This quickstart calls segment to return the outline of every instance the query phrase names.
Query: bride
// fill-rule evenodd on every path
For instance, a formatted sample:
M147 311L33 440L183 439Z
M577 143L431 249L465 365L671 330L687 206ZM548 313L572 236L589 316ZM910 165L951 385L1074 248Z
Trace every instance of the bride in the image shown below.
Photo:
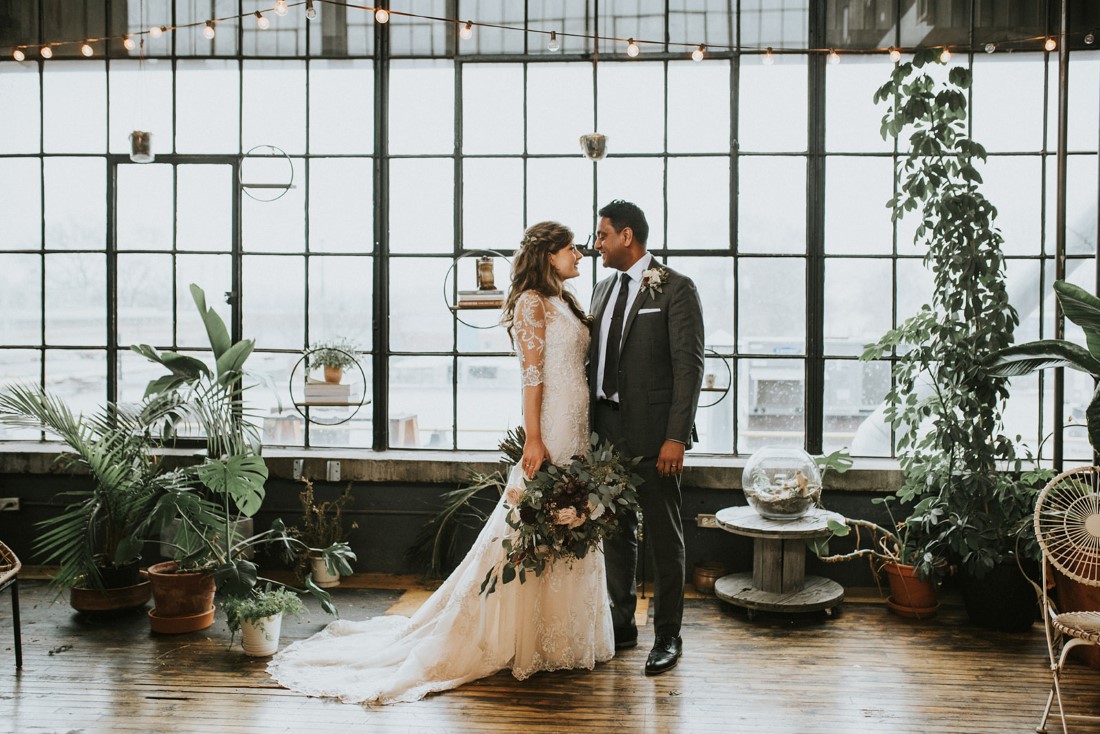
M511 531L505 519L514 490L504 493L465 559L412 617L384 616L357 622L338 620L311 638L291 644L271 661L267 670L280 685L308 695L338 698L346 702L387 703L418 700L427 694L450 689L509 667L520 681L542 670L588 668L614 657L613 631L602 554L592 553L569 564L558 563L541 576L501 585L487 597L479 593L487 572L503 558L502 538ZM573 232L554 221L530 226L516 255L511 288L502 316L520 356L526 442L521 461L512 469L506 486L522 488L545 459L561 465L588 448L589 392L585 383L584 364L589 341L589 320L563 281L577 276L580 255L573 244Z

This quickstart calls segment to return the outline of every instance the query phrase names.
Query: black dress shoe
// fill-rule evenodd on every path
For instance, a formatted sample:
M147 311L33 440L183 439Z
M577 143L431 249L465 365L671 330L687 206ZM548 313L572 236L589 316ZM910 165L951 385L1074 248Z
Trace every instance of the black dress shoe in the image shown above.
M614 628L614 635L615 649L619 650L637 647L638 634L636 625L632 625L624 628Z
M682 639L678 636L658 635L645 665L645 675L656 675L674 668L682 654Z

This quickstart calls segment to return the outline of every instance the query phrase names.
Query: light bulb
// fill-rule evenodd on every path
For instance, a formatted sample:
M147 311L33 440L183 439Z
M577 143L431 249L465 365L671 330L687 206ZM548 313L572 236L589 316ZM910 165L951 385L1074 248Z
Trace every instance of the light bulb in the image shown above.
M215 38L216 32L213 20L206 22L205 26L202 32L204 37L209 40L213 40Z
M942 63L948 63L952 57L951 51L945 46L939 58Z
M762 63L769 66L774 64L774 56L771 47L768 47L762 59Z
M897 63L901 58L901 51L895 48L891 48L889 52L889 57L892 62Z
M633 38L629 38L626 52L628 56L633 58L638 56L640 52L640 48L635 42Z
M52 58L53 54L52 48L48 46L43 46L40 50L40 54L42 58L47 59Z
M86 57L92 57L94 53L92 46L86 43L81 46L81 53Z
M13 57L15 61L24 61L26 57L25 53L22 49L16 48L13 52Z
M472 38L473 33L473 29L472 22L467 21L463 28L460 30L459 35L463 40L468 40Z
M833 49L828 56L828 63L832 65L836 65L840 63L840 57L838 53Z
M305 15L308 20L312 21L317 18L317 11L314 5L313 0L307 0L306 5Z
M561 47L555 31L551 31L550 38L548 42L547 47L548 51L553 52L559 51Z
M288 12L288 8L285 0L277 0L274 7L274 11L277 15L281 16L285 16Z
M991 42L984 44L984 49L987 54L993 54L996 50L996 44Z
M1083 39L1086 45L1091 45L1095 43L1095 34L1091 31L1085 35Z
M705 52L705 45L699 45L693 50L691 56L694 62L700 62L703 60Z
M1049 52L1053 51L1057 48L1057 44L1056 40L1052 37L1048 37L1045 41L1044 45L1044 49Z
M257 27L262 30L267 30L270 26L270 20L264 16L262 14L260 11L256 11L255 13Z
M376 22L380 24L387 24L390 18L390 13L384 8L379 8L375 10L375 18Z
M165 29L164 27L152 26L149 30L149 34L153 39L157 39L161 38Z
M136 42L130 36L126 36L123 41L123 46L128 50L134 50L136 47Z

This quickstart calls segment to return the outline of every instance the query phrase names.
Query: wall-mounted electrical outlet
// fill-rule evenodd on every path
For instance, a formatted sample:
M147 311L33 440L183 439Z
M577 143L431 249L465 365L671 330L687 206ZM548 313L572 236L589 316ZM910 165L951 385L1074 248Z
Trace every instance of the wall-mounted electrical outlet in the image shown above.
M299 480L302 478L304 466L304 459L294 459L293 462L293 480Z
M0 498L0 512L11 511L20 511L20 501L18 497L9 497L7 498Z
M697 527L704 528L719 528L715 514L697 514L696 519Z
M326 480L330 482L336 482L340 481L341 476L340 461L334 460L326 461Z

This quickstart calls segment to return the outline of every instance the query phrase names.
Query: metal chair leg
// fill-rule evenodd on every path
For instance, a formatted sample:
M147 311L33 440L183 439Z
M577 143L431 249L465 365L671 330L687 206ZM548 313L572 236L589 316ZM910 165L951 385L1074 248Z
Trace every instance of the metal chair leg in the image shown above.
M22 663L21 634L19 608L18 583L18 579L14 579L11 586L12 604L12 612L14 632L15 651L16 665L17 669L22 669Z

